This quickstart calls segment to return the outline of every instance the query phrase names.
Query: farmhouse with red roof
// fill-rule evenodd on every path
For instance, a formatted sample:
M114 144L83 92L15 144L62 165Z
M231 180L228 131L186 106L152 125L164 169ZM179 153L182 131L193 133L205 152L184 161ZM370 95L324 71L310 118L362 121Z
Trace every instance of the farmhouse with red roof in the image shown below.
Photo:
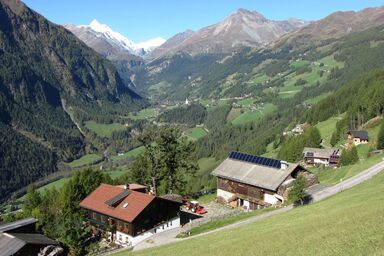
M95 228L108 233L112 240L123 246L133 246L154 234L180 226L180 219L179 215L181 203L150 195L142 192L143 186L136 184L132 184L129 186L115 186L106 184L102 184L84 199L79 205L87 211L87 221Z

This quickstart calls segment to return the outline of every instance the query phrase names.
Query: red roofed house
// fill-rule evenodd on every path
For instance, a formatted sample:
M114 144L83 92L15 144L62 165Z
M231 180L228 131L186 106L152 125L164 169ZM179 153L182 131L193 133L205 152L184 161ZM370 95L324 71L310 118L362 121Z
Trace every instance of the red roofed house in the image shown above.
M133 246L154 234L180 226L180 219L179 215L181 203L154 196L141 192L143 186L135 184L131 184L131 186L115 186L106 184L102 184L84 199L79 205L87 211L87 220L93 226L108 233L115 242L123 246Z

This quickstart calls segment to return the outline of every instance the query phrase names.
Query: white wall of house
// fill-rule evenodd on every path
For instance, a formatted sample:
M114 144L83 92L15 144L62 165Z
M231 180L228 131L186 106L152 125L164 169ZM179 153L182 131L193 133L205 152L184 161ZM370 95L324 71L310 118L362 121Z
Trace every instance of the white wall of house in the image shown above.
M233 198L234 194L227 191L221 189L217 189L217 197L221 197L225 199L227 202L232 196Z
M320 164L329 165L329 161L327 159L319 158L314 158L314 163L316 164Z
M244 200L244 202L243 206L247 209L251 208L250 207L250 202L246 200Z
M266 193L264 195L264 202L265 202L272 205L276 204L279 200L273 195Z
M116 231L116 243L121 245L125 247L130 246L134 246L150 237L155 234L163 232L180 226L180 217L177 217L163 224L157 226L152 229L149 230L134 237L119 231Z

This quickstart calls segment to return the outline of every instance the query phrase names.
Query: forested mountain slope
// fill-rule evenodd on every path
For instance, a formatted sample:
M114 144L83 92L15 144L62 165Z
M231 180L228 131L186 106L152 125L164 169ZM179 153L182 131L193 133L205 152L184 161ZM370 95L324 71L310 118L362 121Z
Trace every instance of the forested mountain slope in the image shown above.
M112 113L116 114L133 109L138 109L144 103L140 96L133 92L123 83L114 66L80 41L72 34L63 28L48 21L43 17L26 7L22 2L15 0L0 0L0 138L1 142L0 167L0 200L9 195L13 191L37 179L55 171L57 161L61 159L67 161L79 156L84 153L85 142L84 137L71 119L70 113L74 119L86 119L96 115L100 116Z
M350 113L345 116L342 127L345 131L348 127L350 120L355 119L356 126L383 112L382 94L384 90L382 83L384 60L384 26L379 26L359 33L352 34L332 43L326 50L316 47L308 50L307 57L309 61L331 55L339 62L344 64L332 69L324 79L316 81L310 86L305 86L290 98L283 98L278 94L270 94L269 98L264 98L277 106L276 111L256 123L250 123L236 126L230 125L223 125L212 129L207 136L198 141L197 147L200 156L214 156L225 157L230 150L238 150L258 154L264 153L268 144L274 141L278 142L284 129L304 122L314 124L345 112ZM311 99L315 99L325 94L325 99L313 104L306 103Z
M250 94L265 97L266 88L272 87L281 91L291 91L297 88L280 88L288 84L294 84L301 74L307 74L309 79L317 78L320 82L326 77L329 70L325 70L325 76L321 80L316 74L323 66L315 68L316 62L325 64L323 57L333 58L339 49L334 46L343 44L347 38L371 28L384 24L384 8L368 8L358 12L337 12L318 21L314 22L295 32L289 33L282 38L262 48L239 48L230 53L209 53L189 54L185 52L159 58L147 64L145 69L141 69L137 74L134 81L140 90L160 99L181 100L187 96L198 98L220 98L237 97Z

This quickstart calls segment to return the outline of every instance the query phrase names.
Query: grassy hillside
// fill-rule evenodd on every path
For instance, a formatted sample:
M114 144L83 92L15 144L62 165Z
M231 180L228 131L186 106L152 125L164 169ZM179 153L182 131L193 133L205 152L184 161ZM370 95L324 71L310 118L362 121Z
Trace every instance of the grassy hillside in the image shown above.
M207 133L205 129L201 127L194 127L196 128L191 128L185 131L185 135L189 138L193 140L196 140L201 138L207 135Z
M135 157L142 153L144 151L144 147L142 146L135 148L127 152L122 154L123 155L111 156L111 160L114 161L122 160L131 157Z
M273 217L255 222L249 225L204 236L173 244L135 253L124 252L116 254L117 256L128 255L187 255L191 256L210 255L230 256L235 255L381 255L384 250L383 234L384 224L383 205L384 196L382 192L384 188L384 172L364 183L323 201L289 211Z
M94 121L87 121L86 123L85 121L85 126L90 130L97 134L98 136L103 137L111 137L113 132L116 131L122 131L126 129L127 128L123 125L118 123L104 124L97 123Z
M86 165L90 165L95 162L101 159L101 156L97 154L87 154L76 160L75 160L68 164L68 165L72 167L72 168L79 167Z

